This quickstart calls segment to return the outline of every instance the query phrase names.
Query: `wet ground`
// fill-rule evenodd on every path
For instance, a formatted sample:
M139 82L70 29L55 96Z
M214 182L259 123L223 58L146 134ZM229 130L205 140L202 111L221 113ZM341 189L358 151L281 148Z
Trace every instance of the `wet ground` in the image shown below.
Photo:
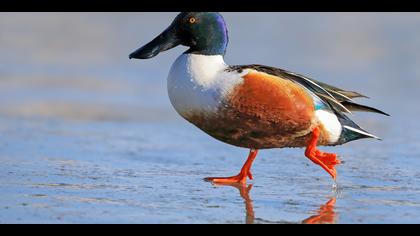
M236 174L247 154L247 150L234 148L210 139L191 126L153 123L145 124L101 122L66 122L50 120L2 119L0 130L1 165L0 170L0 222L7 223L234 223L417 223L420 215L420 172L418 168L418 155L414 155L403 148L396 150L390 141L365 141L337 149L345 163L339 166L338 189L334 189L330 177L320 168L314 165L303 156L302 150L292 149L261 151L253 168L254 179L246 186L215 186L202 180L207 176ZM405 147L412 152L419 149Z
M231 32L227 61L232 64L260 63L297 71L328 83L362 92L372 98L360 101L390 113L391 117L357 113L351 116L364 128L381 137L384 141L362 140L337 147L326 147L321 150L338 153L345 162L337 167L338 175L337 187L327 173L304 157L302 149L261 150L253 166L254 180L243 186L216 186L204 181L203 177L233 175L239 170L246 158L248 150L233 147L214 140L180 118L171 107L166 94L166 75L172 61L185 49L174 49L153 60L147 61L128 60L128 54L168 25L175 13L79 13L0 13L0 20L0 181L0 223L420 223L420 126L417 120L420 108L412 102L420 100L420 73L418 69L420 41L418 30L419 14L401 14L231 13L224 14ZM258 33L241 38L247 31L243 24L256 28ZM279 26L276 32L264 22L271 22ZM255 45L247 50L247 58L243 54L243 48ZM139 28L151 29L142 32Z

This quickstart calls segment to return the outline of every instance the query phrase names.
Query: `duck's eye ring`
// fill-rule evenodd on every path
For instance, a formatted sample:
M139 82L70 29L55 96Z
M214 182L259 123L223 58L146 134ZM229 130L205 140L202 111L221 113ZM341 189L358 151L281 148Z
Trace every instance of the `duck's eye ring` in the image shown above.
M191 18L190 17L188 21L190 24L194 24L196 22L196 18L192 17Z

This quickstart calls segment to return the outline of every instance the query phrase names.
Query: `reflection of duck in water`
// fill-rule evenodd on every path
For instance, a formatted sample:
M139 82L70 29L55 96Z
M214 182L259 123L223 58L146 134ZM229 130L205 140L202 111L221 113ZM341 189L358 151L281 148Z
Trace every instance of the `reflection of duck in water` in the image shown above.
M245 219L246 224L253 224L255 220L255 216L253 208L253 202L249 195L250 191L251 190L253 185L251 184L247 185L242 183L228 183L224 184L215 184L218 186L230 186L234 187L239 190L240 195L244 200L246 211L246 221Z
M336 201L335 196L326 203L320 206L319 211L318 209L318 214L311 216L301 222L304 224L328 224L335 223L337 216L334 210L335 205ZM246 212L245 224L252 224L256 222L255 213L253 207L253 202L250 196L250 191L254 185L250 184L248 185L240 183L231 183L229 184L217 184L217 186L230 186L234 187L239 190L240 195L244 200ZM267 222L269 221L259 219L263 222ZM275 221L271 223L276 223Z
M334 210L335 205L336 201L335 197L331 199L325 204L320 207L317 215L314 215L302 221L302 223L307 224L318 224L335 223L337 216Z

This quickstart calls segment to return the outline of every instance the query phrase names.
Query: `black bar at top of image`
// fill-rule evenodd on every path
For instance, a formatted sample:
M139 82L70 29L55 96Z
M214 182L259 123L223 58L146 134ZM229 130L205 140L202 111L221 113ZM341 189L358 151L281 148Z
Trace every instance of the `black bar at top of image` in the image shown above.
M55 0L9 0L1 2L1 11L52 11L56 12L73 11L92 12L96 11L115 12L126 12L157 11L162 12L169 11L173 12L186 11L205 11L238 12L242 11L249 12L297 11L336 11L340 12L381 11L416 11L420 9L417 4L420 0L411 0L407 1L401 0L331 0L240 0L82 0L63 0L59 1Z

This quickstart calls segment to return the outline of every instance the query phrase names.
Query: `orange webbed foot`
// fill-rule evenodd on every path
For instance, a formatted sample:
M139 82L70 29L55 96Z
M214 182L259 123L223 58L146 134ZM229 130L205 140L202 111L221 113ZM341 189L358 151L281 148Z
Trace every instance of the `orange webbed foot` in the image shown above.
M240 174L239 175L228 177L209 177L205 178L205 181L207 181L211 182L215 184L225 184L242 183L246 183L247 177L248 176L244 176Z
M308 158L316 164L320 165L323 169L329 173L334 180L336 179L336 175L337 175L335 168L335 165L339 163L336 162L339 160L325 160L325 158L323 158L317 155L313 152L311 153L306 155Z
M312 131L312 136L309 142L305 152L305 156L309 158L314 163L319 165L332 176L332 177L335 181L337 173L335 169L335 165L340 164L341 162L338 158L337 160L337 155L333 153L322 152L316 148L320 132L319 128L317 127Z
M320 159L324 164L328 165L332 165L341 164L341 162L338 158L337 160L337 154L331 153L323 152L319 150L317 150L316 149L315 154L319 160Z
M253 162L257 155L258 151L258 150L251 149L247 160L243 166L239 174L235 176L227 177L208 177L203 180L208 181L217 184L223 184L242 183L246 183L247 178L251 179L252 180L253 179L253 175L251 173L251 167Z

